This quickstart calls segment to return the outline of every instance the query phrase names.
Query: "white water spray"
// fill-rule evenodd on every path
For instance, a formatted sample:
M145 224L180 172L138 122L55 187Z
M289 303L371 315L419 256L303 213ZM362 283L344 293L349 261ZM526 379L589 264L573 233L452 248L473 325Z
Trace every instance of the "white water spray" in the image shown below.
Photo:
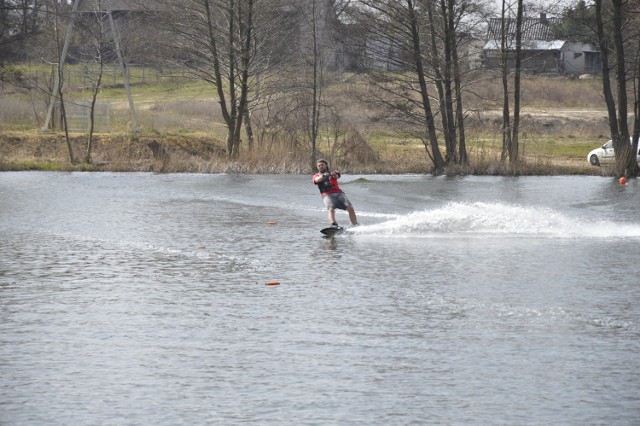
M640 238L640 224L616 223L610 220L594 221L571 217L544 207L526 207L501 203L491 203L479 202L471 203L455 202L436 209L413 212L375 225L363 226L353 229L354 233L365 235L409 237L477 236L482 238L501 237L579 238Z

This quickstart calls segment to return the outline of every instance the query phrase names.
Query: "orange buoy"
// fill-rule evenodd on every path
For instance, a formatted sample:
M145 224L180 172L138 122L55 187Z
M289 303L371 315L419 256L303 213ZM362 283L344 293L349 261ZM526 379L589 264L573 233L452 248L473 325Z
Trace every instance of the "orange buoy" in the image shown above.
M197 249L199 250L203 250L207 247L203 246L198 246Z
M266 282L266 285L271 286L278 285L281 283L277 281L268 281L270 282Z
M620 185L625 185L627 184L627 180L626 177L622 176L623 177L620 177L619 181Z
M278 222L274 220L271 220L267 221L267 224L272 225L274 225L278 223Z

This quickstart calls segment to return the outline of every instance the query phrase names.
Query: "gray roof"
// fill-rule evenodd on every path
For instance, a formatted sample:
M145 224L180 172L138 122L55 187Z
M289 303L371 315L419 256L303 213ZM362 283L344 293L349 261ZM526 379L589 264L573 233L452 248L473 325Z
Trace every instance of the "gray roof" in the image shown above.
M552 29L554 25L560 24L561 18L546 18L546 14L541 14L540 18L524 18L522 24L522 40L533 40L550 41L554 38ZM487 40L501 40L502 18L491 18L489 21ZM516 20L511 18L505 20L507 39L515 38Z

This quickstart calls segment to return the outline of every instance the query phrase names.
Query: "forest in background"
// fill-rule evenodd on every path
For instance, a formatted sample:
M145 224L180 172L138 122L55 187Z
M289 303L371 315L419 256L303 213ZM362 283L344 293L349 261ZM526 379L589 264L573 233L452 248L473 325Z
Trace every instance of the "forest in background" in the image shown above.
M455 0L428 1L251 0L127 1L5 1L0 2L2 25L0 39L3 98L2 128L9 131L11 111L24 110L23 129L32 124L64 135L69 163L97 163L95 145L100 136L100 104L111 105L110 130L124 133L130 141L150 137L156 142L167 135L193 133L194 138L205 140L231 164L268 163L283 156L298 164L312 165L318 156L329 156L344 167L385 169L384 163L392 159L427 173L478 172L478 161L497 163L487 169L507 173L519 173L528 164L535 140L552 140L546 145L557 146L559 139L619 138L629 121L635 135L637 109L635 81L633 15L629 5L606 4L603 12L601 2L564 6L556 11L564 19L556 34L595 42L616 60L605 68L608 79L574 80L561 76L534 76L521 73L517 52L508 51L510 36L518 47L518 34L504 34L505 68L494 70L480 69L475 46L486 38L486 20L495 14L495 4ZM71 131L67 109L82 102L89 111L89 124L82 138ZM524 12L538 12L543 5L516 2L497 5L503 21L522 19ZM621 150L621 163L606 173L634 175ZM624 36L619 47L612 30L619 17ZM579 113L551 116L543 112L551 106ZM156 121L162 110L173 112ZM608 98L605 81L612 83ZM145 72L141 82L136 70ZM604 111L594 118L590 111Z

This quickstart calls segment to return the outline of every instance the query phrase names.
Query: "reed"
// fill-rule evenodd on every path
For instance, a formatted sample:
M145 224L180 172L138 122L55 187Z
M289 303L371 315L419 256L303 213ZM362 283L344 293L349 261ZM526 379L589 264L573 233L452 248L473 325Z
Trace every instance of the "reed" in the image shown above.
M206 134L137 136L105 134L99 134L95 137L92 163L69 164L63 135L20 132L4 132L0 138L0 170L96 171L134 171L164 173L251 173L274 174L302 174L312 172L310 160L280 149L272 151L269 155L245 151L235 160L228 160L222 141L209 138ZM500 152L492 141L479 140L469 148L469 161L467 165L451 164L443 172L448 175L550 175L575 174L608 175L605 168L592 167L585 161L579 161L564 157L532 153L526 154L516 166L500 161ZM424 149L411 143L380 151L380 156L365 163L336 159L333 163L347 173L358 174L431 173ZM77 156L82 155L86 140L86 135L72 134L72 147Z

